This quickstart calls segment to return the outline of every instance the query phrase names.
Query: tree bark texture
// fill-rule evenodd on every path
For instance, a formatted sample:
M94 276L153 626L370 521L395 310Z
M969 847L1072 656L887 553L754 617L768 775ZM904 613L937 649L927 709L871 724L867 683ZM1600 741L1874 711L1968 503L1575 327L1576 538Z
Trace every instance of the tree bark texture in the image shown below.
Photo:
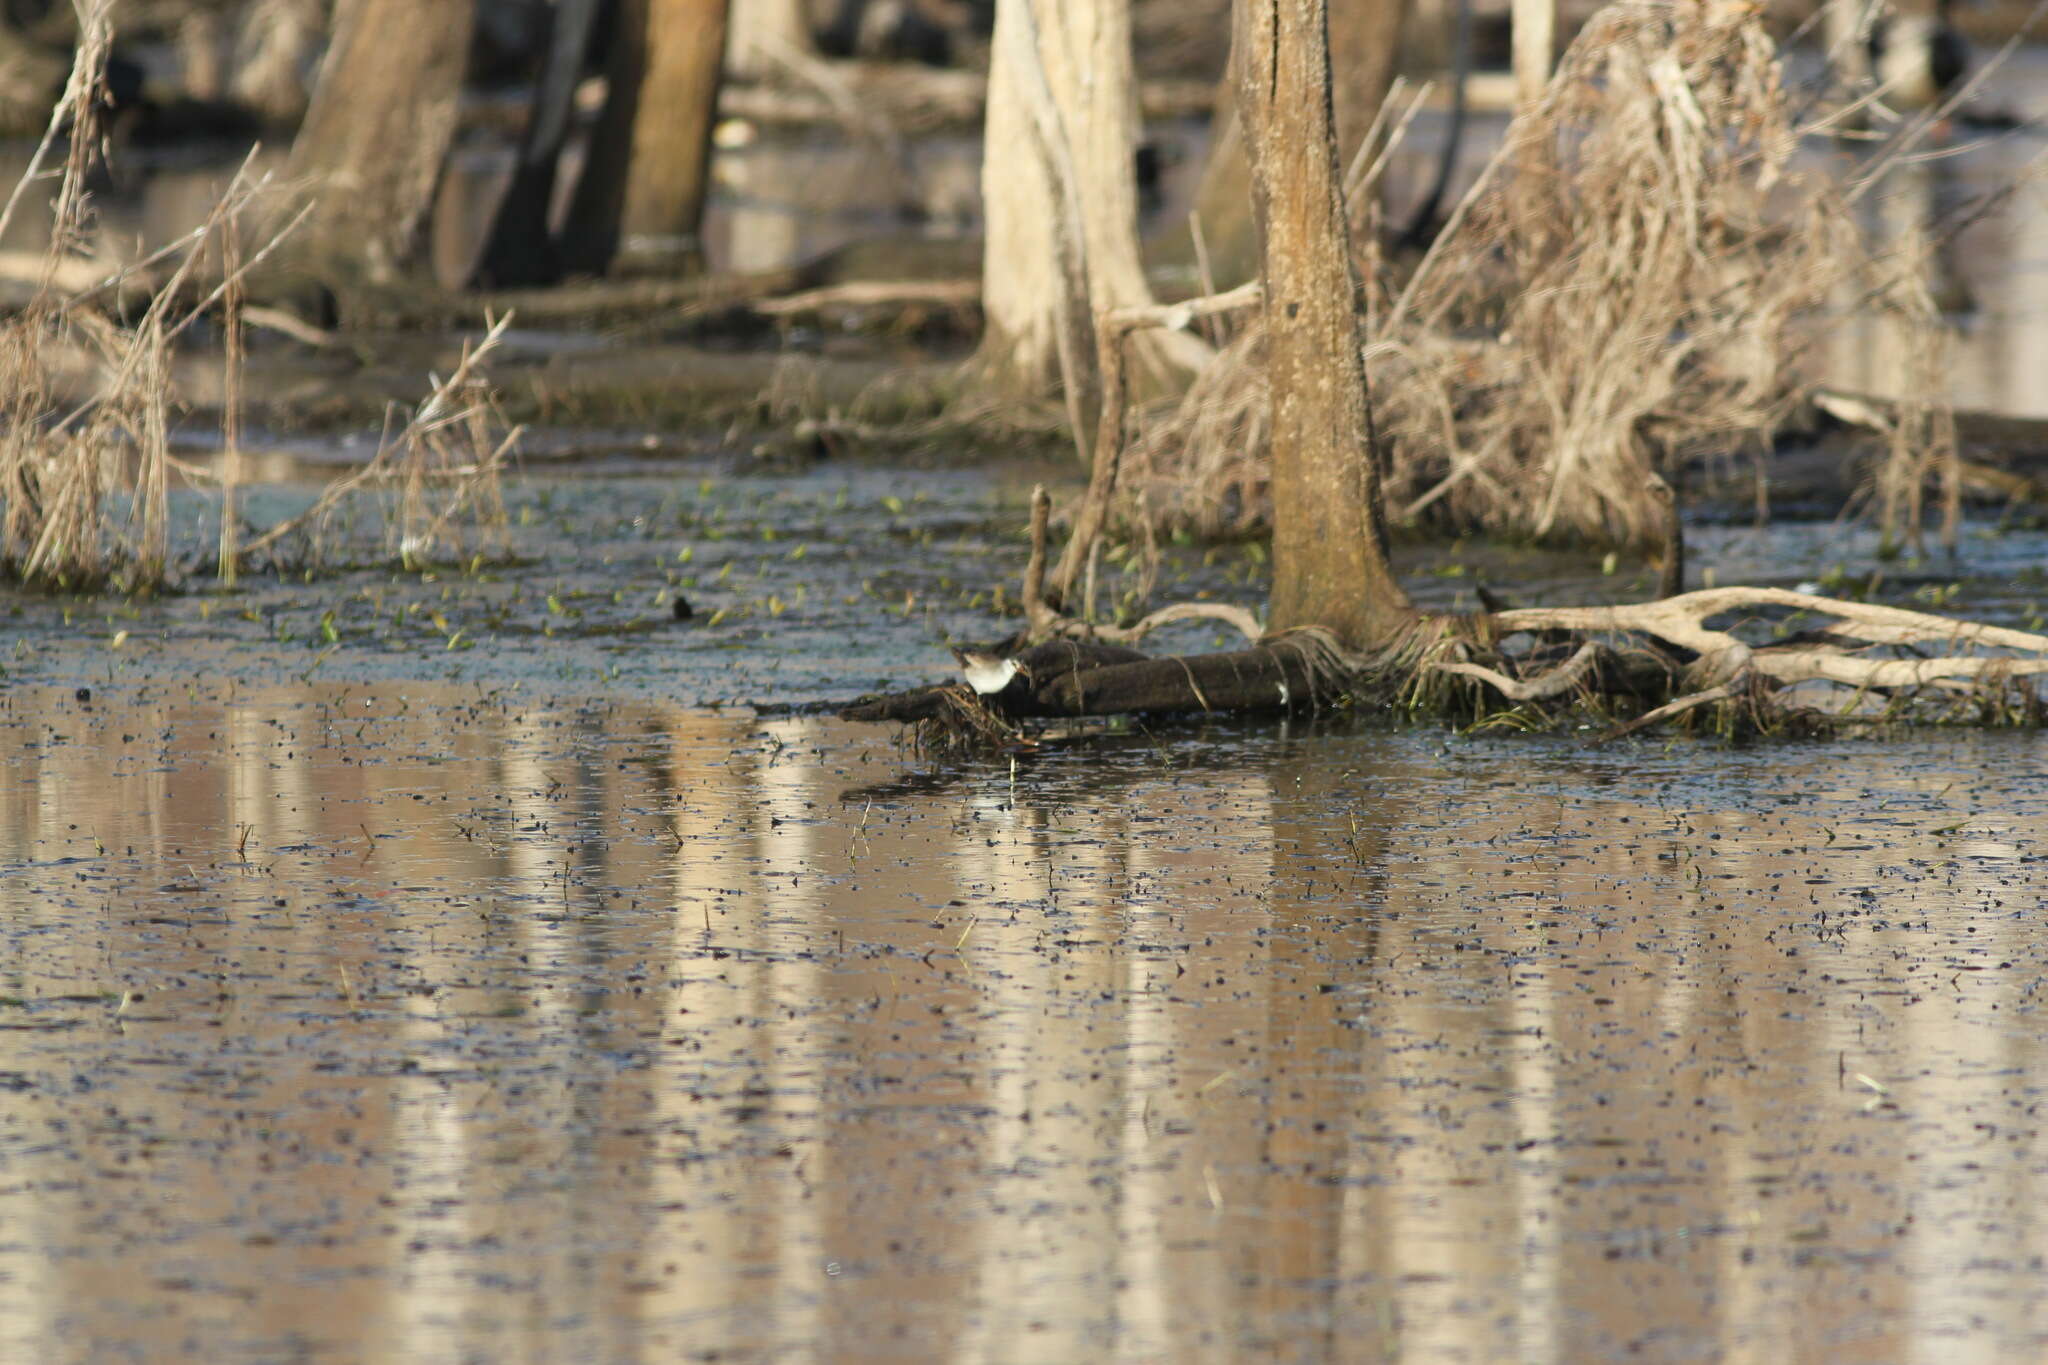
M1349 165L1391 88L1402 37L1413 0L1330 0L1328 18L1329 48L1333 76L1332 95L1340 167ZM1236 111L1236 80L1232 75L1219 99L1211 122L1211 142L1195 204L1217 287L1226 289L1258 276L1259 247L1250 210L1250 182L1242 129Z
M1335 140L1324 0L1238 0L1235 12L1240 115L1245 121L1255 209L1261 228L1273 453L1274 572L1268 630L1321 624L1354 649L1386 640L1415 617L1389 566L1358 319L1359 286L1348 247Z
M274 127L298 123L308 111L306 68L328 31L328 6L325 0L257 0L247 8L235 47L235 61L229 80L229 96Z
M992 43L983 178L987 224L984 277L985 336L976 363L985 381L1000 392L1030 396L1048 392L1055 377L1064 379L1078 423L1091 422L1096 388L1093 315L1105 310L1152 302L1138 247L1135 160L1138 131L1128 0L999 0ZM1153 333L1135 341L1130 364L1142 390L1177 380L1206 361L1208 350L1197 338L1179 333Z
M573 268L591 273L677 273L702 267L701 224L708 184L712 134L726 43L728 0L619 0L608 70L609 93L571 213L568 252Z
M422 269L428 217L457 122L458 103L475 16L475 0L354 0L342 7L332 48L290 158L289 174L315 186L319 201L292 251L317 274L357 276L373 284L392 285Z
M1512 60L1515 79L1515 109L1518 114L1533 109L1541 100L1550 78L1555 61L1557 0L1512 0L1511 11Z
M808 13L802 0L730 0L729 36L727 41L726 70L729 75L745 79L759 79L777 73L776 54L786 52L816 56Z

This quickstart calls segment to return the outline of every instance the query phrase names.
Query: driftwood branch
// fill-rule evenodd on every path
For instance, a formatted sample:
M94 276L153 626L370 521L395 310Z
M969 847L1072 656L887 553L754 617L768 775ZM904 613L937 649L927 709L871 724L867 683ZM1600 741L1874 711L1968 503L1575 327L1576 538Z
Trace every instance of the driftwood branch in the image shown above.
M1695 676L1719 674L1724 682L1747 666L1782 684L1821 680L1856 687L1907 687L1931 684L1943 679L1985 680L2048 673L2048 636L1880 605L1845 601L1780 589L1739 587L1698 591L1653 602L1609 607L1520 609L1496 614L1492 623L1502 637L1520 631L1567 630L1585 633L1630 632L1649 636L1701 655ZM1802 643L1750 646L1729 632L1707 628L1706 621L1718 615L1764 607L1790 608L1833 619L1822 628L1828 636L1873 644L1931 646L1950 652L1938 657L1906 659L1857 658L1831 646ZM1959 653L1964 650L2004 650L2037 657L2029 658Z
M1065 715L1208 713L1282 709L1314 698L1316 681L1310 661L1301 652L1277 647L1259 647L1228 653L1165 657L1076 672L1057 680L1044 697Z
M755 301L750 306L754 313L775 317L845 308L887 307L924 304L953 308L976 307L982 294L979 280L901 281L853 281Z
M1015 736L1015 716L1083 717L1134 714L1203 714L1281 710L1314 702L1327 691L1315 650L1291 647L1284 642L1219 654L1141 658L1062 673L1023 697L979 697L961 683L950 683L861 699L840 710L841 718L858 721L935 722L1003 740Z
M1108 643L1134 644L1156 630L1168 625L1194 620L1213 620L1232 627L1254 644L1264 637L1264 628L1252 612L1234 604L1185 602L1173 604L1153 611L1129 627L1083 627L1092 638Z
M1215 620L1234 628L1252 644L1261 641L1265 630L1254 614L1243 607L1221 603L1177 603L1155 610L1128 627L1116 627L1090 623L1062 614L1046 596L1045 579L1050 498L1043 486L1034 488L1031 505L1030 550L1023 580L1023 603L1030 637L1087 639L1116 644L1134 644L1159 628L1189 620Z

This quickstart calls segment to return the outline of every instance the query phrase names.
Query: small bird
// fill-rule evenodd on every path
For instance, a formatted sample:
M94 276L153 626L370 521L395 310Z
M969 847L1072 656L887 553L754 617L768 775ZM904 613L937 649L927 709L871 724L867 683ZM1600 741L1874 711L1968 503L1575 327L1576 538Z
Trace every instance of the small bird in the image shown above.
M970 687L979 695L990 696L1004 692L1023 670L1019 660L995 651L982 649L965 649L954 647L951 651Z
M953 655L970 687L997 709L1017 714L1037 713L1046 705L1039 700L1048 687L1072 673L1145 660L1149 657L1133 649L1090 641L1054 640L1014 652L1010 640L990 647L951 647ZM1058 706L1046 708L1058 713Z
M1921 110L1936 107L1970 67L1967 42L1950 21L1951 0L1934 0L1931 11L1920 13L1893 13L1877 17L1868 36L1869 67L1887 103L1902 109Z

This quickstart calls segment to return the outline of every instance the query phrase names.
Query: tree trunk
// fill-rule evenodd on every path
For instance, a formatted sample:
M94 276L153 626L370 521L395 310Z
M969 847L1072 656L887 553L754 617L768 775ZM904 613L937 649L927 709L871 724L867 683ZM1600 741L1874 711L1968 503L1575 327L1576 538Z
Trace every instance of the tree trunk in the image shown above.
M287 176L317 185L318 204L294 245L295 256L323 278L356 277L373 284L392 285L422 270L427 222L444 162L455 133L460 92L474 21L475 0L354 0L342 8L335 37L303 126L293 146Z
M1511 35L1512 59L1515 78L1515 109L1518 114L1534 108L1541 99L1550 79L1555 59L1557 0L1511 0Z
M1261 227L1271 423L1274 576L1268 629L1321 624L1354 649L1385 641L1416 618L1389 565L1359 328L1358 283L1348 248L1334 128L1325 0L1237 0L1235 34L1240 76L1239 104L1252 173L1254 209Z
M562 274L561 254L550 223L560 155L573 117L575 92L581 77L600 0L561 0L554 6L546 56L515 171L498 209L472 284L485 289L551 284Z
M566 250L573 269L590 273L678 274L702 269L701 221L707 195L712 133L725 51L728 0L619 0L608 72L609 92L571 212Z
M809 20L803 0L730 0L730 31L727 44L726 71L729 76L750 80L773 76L779 69L777 55L790 52L807 56L816 56Z
M1135 164L1137 125L1128 0L998 0L991 54L983 180L987 224L983 298L986 332L975 365L990 387L1010 395L1042 395L1061 377L1077 422L1084 431L1091 425L1096 385L1093 317L1103 310L1152 302L1138 250ZM1141 389L1175 381L1207 361L1207 347L1186 333L1154 332L1135 340L1131 363Z
M35 40L0 9L0 138L35 137L48 125L53 105L63 90L70 63L59 52L54 52Z
M1402 36L1413 0L1331 0L1328 19L1329 43L1333 74L1333 100L1340 166L1348 166L1391 88ZM1195 205L1217 288L1226 289L1258 276L1259 248L1250 211L1250 183L1242 130L1236 113L1236 78L1228 75L1211 120L1212 137ZM1177 240L1165 253L1177 257L1189 253Z
M220 101L225 93L226 48L228 35L225 17L218 9L202 8L188 13L179 21L176 33L176 45L181 71L181 81L185 95L196 101L211 103Z
M305 69L327 31L326 0L255 0L245 15L242 30L236 42L236 68L230 80L230 96L273 126L294 124L305 116L308 104Z

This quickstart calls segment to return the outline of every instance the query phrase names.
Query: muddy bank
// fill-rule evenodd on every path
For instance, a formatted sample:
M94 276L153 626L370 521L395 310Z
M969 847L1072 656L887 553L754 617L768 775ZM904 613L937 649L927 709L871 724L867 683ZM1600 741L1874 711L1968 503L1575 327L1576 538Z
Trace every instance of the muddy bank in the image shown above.
M206 569L219 514L215 498L186 490L173 498L174 560L191 565L171 594L148 601L0 593L6 679L79 685L178 685L197 666L260 684L299 679L563 686L684 702L796 704L836 700L933 681L949 672L946 639L989 640L1014 628L1031 486L1066 474L1064 466L1015 461L913 470L852 460L766 465L746 446L664 444L650 451L632 431L553 433L543 462L506 484L507 525L479 540L481 559L399 569L384 502L366 495L337 517L310 578L290 558L222 593ZM1887 557L1869 528L1785 521L1757 531L1746 524L1702 525L1690 533L1695 584L1750 583L1821 590L2037 629L2048 593L2042 532L1971 522L1960 564ZM1655 592L1656 567L1632 558L1457 541L1400 546L1395 564L1423 607L1473 610L1481 582L1524 602L1563 605L1644 598ZM1262 603L1269 578L1263 545L1164 544L1156 589L1161 598ZM257 469L269 482L244 490L242 515L261 526L301 513L349 451L284 439ZM1215 625L1187 624L1155 641L1166 652L1228 648L1231 635ZM1140 557L1116 553L1102 575L1100 601L1115 605L1143 579ZM678 596L692 605L690 620L675 619Z

